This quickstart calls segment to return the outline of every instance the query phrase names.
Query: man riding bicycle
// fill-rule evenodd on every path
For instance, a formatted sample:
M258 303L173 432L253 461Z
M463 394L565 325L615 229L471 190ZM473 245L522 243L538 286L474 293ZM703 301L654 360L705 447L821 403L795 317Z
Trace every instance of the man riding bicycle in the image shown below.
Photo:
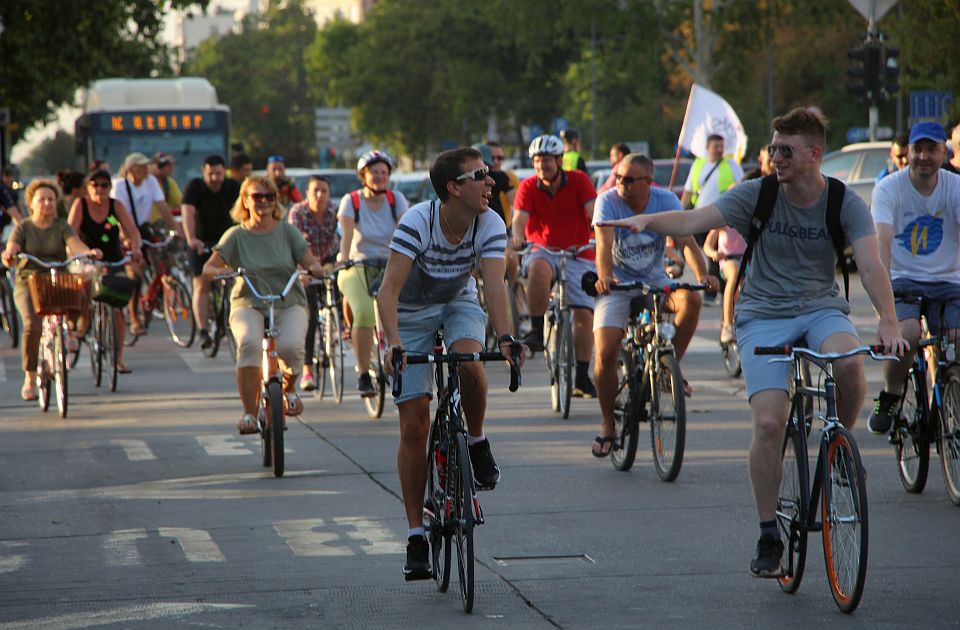
M442 327L445 346L452 352L482 352L487 318L480 305L473 273L478 266L483 282L484 296L501 351L509 358L513 339L509 333L506 292L503 281L506 232L502 219L488 208L493 182L479 152L472 148L462 148L440 153L430 169L431 182L440 200L419 203L402 216L390 246L390 254L377 302L387 342L384 364L392 375L392 352L432 353L436 334ZM397 462L409 528L405 576L407 580L430 579L429 546L423 525L423 503L427 474L425 455L430 423L429 404L432 394L432 374L427 364L404 367L403 392L396 400L400 421L400 440ZM467 363L459 367L470 457L477 485L491 490L501 477L483 429L488 384L482 363Z
M522 181L515 198L515 211L513 215L511 247L516 250L523 249L526 242L552 249L565 249L586 245L593 236L591 226L596 192L588 176L579 170L563 170L562 163L564 144L559 137L544 134L534 139L527 149L537 174ZM581 289L580 280L583 274L594 269L594 251L587 250L568 262L567 296L573 312L573 337L576 362L576 374L573 395L583 397L596 397L596 391L588 373L593 346L592 330L594 300ZM532 329L522 340L533 351L543 351L544 316L549 305L551 286L559 275L561 255L535 248L524 258L522 271L527 278L527 299Z
M788 345L804 338L807 346L824 353L844 352L860 345L856 328L848 317L850 306L840 293L835 278L837 258L828 227L828 184L820 172L820 163L826 144L826 121L820 113L801 107L773 120L773 139L769 147L778 183L772 213L757 242L736 307L735 324L754 429L749 454L749 471L760 522L761 536L750 569L755 577L780 577L783 548L776 522L777 497L782 472L781 455L788 410L787 380L790 368L786 363L769 363L767 357L754 355L754 347ZM852 246L862 284L880 315L877 334L880 342L891 352L901 355L907 346L899 331L890 282L879 256L873 223L862 199L844 185L839 217L844 244ZM728 224L747 236L759 200L763 179L738 184L708 206L691 211L648 214L604 223L640 231L645 229L672 234L698 234ZM861 360L856 356L834 362L834 376L842 395L838 402L838 418L848 429L854 425L865 395L865 383Z
M621 282L640 282L661 288L671 282L662 266L666 237L649 231L634 233L628 229L602 226L596 229L597 251L597 296L594 315L595 376L602 417L600 432L594 441L592 452L595 457L606 457L616 445L613 410L618 387L617 368L617 355L629 315L631 301L640 295L639 291L610 292L611 285ZM616 189L601 194L597 200L594 221L597 225L615 219L682 209L676 195L665 189L651 187L654 167L652 161L643 154L628 154L616 165ZM671 295L666 306L677 315L675 321L677 330L673 342L678 361L682 359L696 329L702 302L698 293L680 289ZM703 253L692 236L675 237L699 282L706 282L710 289L717 290L719 283L716 278L707 275Z
M952 329L950 336L955 341L960 324L960 260L956 257L960 244L960 176L939 168L946 156L945 131L938 122L922 122L913 126L909 138L908 166L882 179L873 189L871 210L877 230L881 260L889 272L894 290L913 293L928 298L949 301L941 323L939 309L930 309L926 316L931 333L937 334L943 325ZM921 333L919 304L897 300L896 311L904 337L912 347L902 361L884 363L884 384L868 421L868 427L872 433L886 435L890 430L908 371L912 363Z

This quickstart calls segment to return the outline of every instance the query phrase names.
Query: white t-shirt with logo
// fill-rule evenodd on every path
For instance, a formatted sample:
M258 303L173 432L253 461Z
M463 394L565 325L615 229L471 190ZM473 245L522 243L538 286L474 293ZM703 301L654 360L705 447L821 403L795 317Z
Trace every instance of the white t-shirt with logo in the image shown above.
M960 232L957 225L960 220L960 176L940 169L937 184L932 194L928 196L921 195L909 180L909 168L904 168L884 178L873 188L871 212L875 223L891 225L893 230L890 263L891 279L905 278L923 281L942 281L960 284Z
M165 202L165 196L156 177L149 173L139 185L135 185L125 178L114 178L111 193L111 197L122 202L133 215L135 222L138 226L149 223L152 216L154 203ZM132 192L132 200L129 193Z

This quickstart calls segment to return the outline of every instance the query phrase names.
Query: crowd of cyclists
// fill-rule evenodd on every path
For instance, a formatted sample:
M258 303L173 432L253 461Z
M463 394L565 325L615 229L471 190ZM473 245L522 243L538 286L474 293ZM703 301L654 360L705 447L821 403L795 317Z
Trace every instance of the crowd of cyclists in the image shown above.
M923 332L917 307L894 299L893 288L949 301L944 321L928 317L929 331L960 328L960 176L940 168L947 158L944 129L936 123L918 123L909 135L906 164L877 183L871 209L850 188L841 187L836 208L818 165L826 149L826 120L817 112L800 107L774 120L771 143L761 151L761 167L754 178L725 163L722 137L710 136L705 161L692 169L681 198L653 182L653 161L621 144L611 147L612 175L598 193L583 169L576 132L535 137L527 149L535 174L521 181L503 170L504 148L493 142L441 152L430 166L430 180L438 198L411 206L389 183L396 163L384 150L364 153L357 163L358 189L335 201L324 175L310 176L304 198L286 174L283 155L270 155L265 176L253 176L249 157L208 156L198 177L181 189L171 176L173 158L130 153L115 178L101 161L65 191L53 180L35 179L25 192L27 216L7 210L15 225L3 251L3 264L15 270L15 301L22 320L23 400L36 399L38 320L26 281L36 268L17 257L22 253L53 261L81 252L111 262L132 255L121 275L141 283L151 262L141 243L163 238L159 226L182 239L187 261L183 273L192 277L192 307L201 346L212 343L207 325L211 284L224 272L243 268L264 294L279 294L298 267L316 278L335 269L361 398L375 395L369 369L373 348L381 348L388 374L398 356L405 389L396 399L400 428L397 462L409 528L405 575L408 580L431 578L429 551L422 520L432 375L427 365L405 365L407 353L432 353L439 330L448 350L475 353L486 348L488 320L505 361L520 366L524 356L512 354L520 332L509 312L513 281L522 277L529 327L520 340L530 354L544 351L545 318L564 256L573 326L574 396L599 399L600 424L590 452L600 459L620 448L612 417L617 388L617 357L630 311L644 291L611 291L621 281L670 286L667 267L682 262L707 291L723 293L721 342L738 342L753 426L749 468L761 533L750 571L757 577L779 577L784 546L775 521L787 406L788 367L753 355L753 347L804 343L822 352L845 352L861 344L835 276L837 261L830 216L836 212L843 245L852 249L860 279L879 315L877 341L904 361L888 363L868 428L879 435L889 432L900 401L907 368ZM275 310L286 415L302 414L301 392L318 388L313 359L320 291L307 276ZM232 287L229 325L237 342L236 379L242 410L236 429L242 434L256 433L264 307L239 280ZM482 362L460 365L467 440L478 489L493 489L501 478L484 426L488 385ZM849 428L855 423L866 393L863 365L856 356L835 362L840 420ZM666 303L674 315L676 356L681 360L695 333L704 299L698 291L677 290ZM144 334L134 290L120 328L133 336ZM773 216L751 237L759 207L770 204ZM595 299L579 282L586 272L596 272ZM75 343L87 334L82 313L74 324ZM726 282L709 271L709 256Z

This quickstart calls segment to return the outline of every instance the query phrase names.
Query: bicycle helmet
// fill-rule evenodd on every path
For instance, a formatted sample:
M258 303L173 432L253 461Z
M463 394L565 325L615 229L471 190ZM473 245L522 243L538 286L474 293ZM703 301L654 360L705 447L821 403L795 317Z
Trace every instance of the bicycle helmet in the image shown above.
M358 161L357 166L358 173L367 167L377 163L383 163L387 165L388 171L392 173L394 163L391 157L384 151L376 150L372 150L362 155Z
M486 144L482 143L478 143L471 146L471 148L475 149L481 154L482 160L488 167L492 166L493 162L491 148Z
M528 150L529 157L532 158L538 155L545 155L562 156L564 152L564 146L562 140L556 136L552 135L542 135L535 138L530 144Z

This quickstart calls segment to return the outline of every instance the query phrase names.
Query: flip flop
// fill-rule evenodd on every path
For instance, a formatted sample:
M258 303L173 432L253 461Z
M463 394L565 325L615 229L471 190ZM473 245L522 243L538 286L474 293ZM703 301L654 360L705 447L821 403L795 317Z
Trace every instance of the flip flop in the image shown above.
M608 436L604 437L597 435L594 440L594 443L599 445L599 449L595 451L596 450L591 449L591 454L597 458L607 458L613 450L619 448L616 436ZM610 444L610 448L604 450L605 444Z
M249 414L244 414L237 425L238 432L242 435L254 434L258 432L257 424L253 415Z
M284 395L285 401L285 407L284 411L286 416L298 416L302 413L304 408L302 401L297 393L287 393Z
M120 374L128 374L132 373L132 369L127 366L123 363L118 363L117 368L117 372Z
M26 385L21 390L21 396L22 400L27 401L35 401L39 398L36 391L32 385Z

